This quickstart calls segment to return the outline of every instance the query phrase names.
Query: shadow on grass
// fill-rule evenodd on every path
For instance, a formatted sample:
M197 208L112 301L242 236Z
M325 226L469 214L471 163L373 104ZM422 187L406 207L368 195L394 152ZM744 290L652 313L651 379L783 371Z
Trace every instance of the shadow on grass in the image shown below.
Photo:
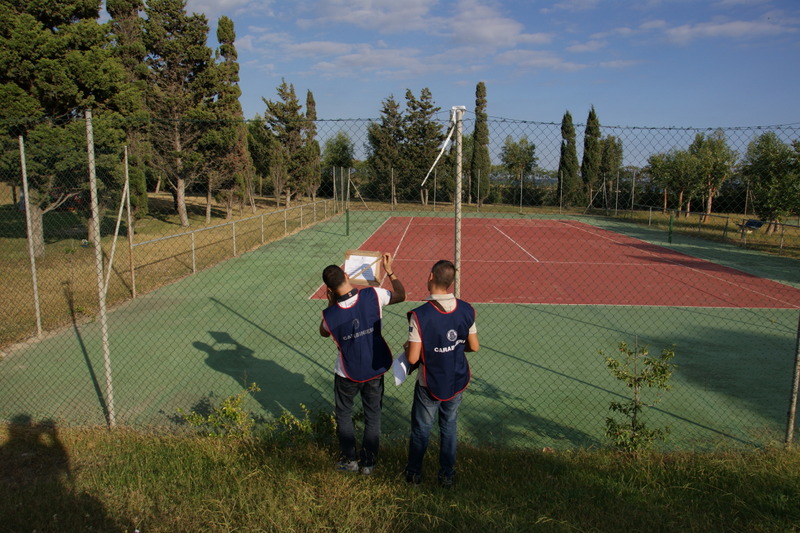
M3 531L76 531L80 530L121 531L127 519L119 520L109 516L102 502L90 494L83 492L76 486L67 450L59 438L56 424L51 420L36 422L27 414L17 414L7 426L8 439L0 449L0 471L4 492L0 515Z

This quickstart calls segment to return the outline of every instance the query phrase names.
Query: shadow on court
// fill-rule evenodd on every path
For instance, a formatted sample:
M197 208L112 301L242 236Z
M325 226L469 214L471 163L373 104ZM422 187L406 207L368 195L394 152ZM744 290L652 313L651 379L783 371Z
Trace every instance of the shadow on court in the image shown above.
M290 411L295 412L300 404L314 405L319 402L319 392L306 383L303 374L290 372L273 361L259 358L254 350L241 344L225 332L210 331L211 344L200 341L193 342L193 347L206 354L205 362L212 370L231 376L242 389L246 389L251 383L256 383L261 390L251 394L266 412L279 416L285 408Z
M564 425L547 418L535 415L532 409L516 407L517 403L527 403L527 399L519 398L507 393L502 389L490 382L479 378L473 378L468 390L465 403L458 413L468 428L475 428L475 435L485 434L487 427L497 428L492 432L493 444L506 447L516 447L521 442L540 441L547 444L568 442L570 446L580 447L599 446L600 442L593 436L576 428ZM485 409L483 404L470 409L469 396L479 396L483 400L490 400L493 406Z

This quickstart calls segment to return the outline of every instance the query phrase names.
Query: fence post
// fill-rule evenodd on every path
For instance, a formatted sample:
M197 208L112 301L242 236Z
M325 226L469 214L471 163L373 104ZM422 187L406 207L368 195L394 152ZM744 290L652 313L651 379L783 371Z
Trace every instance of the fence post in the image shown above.
M108 425L113 428L116 424L115 417L113 386L111 367L110 350L108 335L108 326L104 285L104 276L103 253L100 233L101 229L98 202L98 195L96 177L96 169L94 151L94 143L91 110L87 109L85 113L89 177L91 201L91 218L90 223L93 229L93 244L95 251L95 266L98 287L99 321L101 331L106 385L106 410Z
M132 214L131 210L130 193L129 166L128 157L128 147L124 146L124 165L125 181L128 192L126 196L127 220L127 231L129 250L129 265L130 271L131 297L135 299L136 295L135 270L134 257L134 245L133 241L134 237L133 222Z
M30 204L26 162L25 158L24 141L23 137L19 136L19 145L23 186L23 198L25 209L27 233L27 240L32 279L35 315L37 330L37 337L41 336L42 332L42 326L36 266L35 253L33 248L32 227L32 223L30 213Z
M232 223L232 236L233 254L234 258L237 254L236 231L236 223L235 219Z
M674 212L670 212L669 227L668 237L668 241L671 245L672 241L673 232L674 216Z
M786 445L792 445L795 427L796 408L798 397L798 389L800 386L800 313L799 313L795 352L795 362L793 382L792 386L787 419L787 424L785 441Z
M193 230L190 234L191 249L192 269L192 274L196 273L196 252L195 237L195 233Z

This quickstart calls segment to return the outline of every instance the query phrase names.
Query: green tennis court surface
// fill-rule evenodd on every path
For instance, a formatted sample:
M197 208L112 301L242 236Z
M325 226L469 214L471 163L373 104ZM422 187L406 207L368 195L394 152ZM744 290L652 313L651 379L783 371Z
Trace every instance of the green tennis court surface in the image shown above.
M627 390L607 373L598 349L612 355L620 341L647 343L654 352L675 343L679 368L673 379L673 388L647 416L652 427L672 426L668 446L682 448L760 445L783 437L791 380L798 311L794 306L754 307L522 303L476 303L482 350L470 357L473 378L460 413L460 430L463 440L529 447L567 447L601 445L609 402L622 399ZM349 237L342 219L328 221L115 308L109 318L115 408L117 424L158 425L175 423L177 409L199 408L241 391L248 384L256 381L262 390L249 398L247 407L259 416L272 417L287 409L299 415L301 403L313 410L332 411L332 370L336 352L334 344L317 333L323 302L310 298L320 287L320 272L326 264L342 262L344 250L363 247L389 219L386 213L360 212L352 216ZM0 362L0 413L7 419L22 413L69 423L105 424L105 382L99 326L92 322L69 328L15 351ZM790 295L800 287L800 273L796 263L678 236L669 247L665 235L622 223L583 218L578 223L712 264L749 275L758 284L766 278ZM388 437L406 438L413 384L397 387L387 378L383 428ZM410 301L384 309L384 337L399 350L406 333L405 313L418 304ZM398 262L398 274L410 287L425 281L413 279L426 269ZM514 275L504 278L494 269L495 282L512 285L525 281ZM636 279L614 279L614 284L636 287ZM425 244L425 232L419 232L410 246ZM599 285L602 273L583 282Z

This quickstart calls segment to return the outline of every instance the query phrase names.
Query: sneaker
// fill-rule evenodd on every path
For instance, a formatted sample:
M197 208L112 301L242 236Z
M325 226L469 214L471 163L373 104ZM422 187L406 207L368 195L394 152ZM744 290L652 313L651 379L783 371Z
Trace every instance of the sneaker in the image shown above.
M368 475L366 476L372 475L374 469L374 465L370 466L361 466L360 469L360 473L363 475Z
M448 489L453 487L454 483L454 477L452 476L444 476L440 475L438 479L439 479L439 483L442 488L446 488Z
M358 472L359 468L357 461L354 460L350 461L343 459L337 462L335 466L338 471L347 472Z
M415 485L419 485L422 481L422 479L421 474L417 474L408 472L405 472L405 479L406 483Z

